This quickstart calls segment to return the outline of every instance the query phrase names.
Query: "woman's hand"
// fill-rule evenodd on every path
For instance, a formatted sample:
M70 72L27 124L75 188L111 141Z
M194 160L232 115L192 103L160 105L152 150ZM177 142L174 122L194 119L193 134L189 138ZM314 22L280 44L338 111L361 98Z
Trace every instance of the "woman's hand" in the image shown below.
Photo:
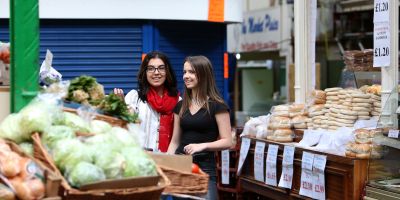
M188 154L193 155L195 153L200 152L206 150L207 146L207 144L205 143L201 143L199 144L190 144L185 146L184 149L185 153Z
M123 99L124 99L124 93L122 89L118 88L114 88L113 93L114 91L114 94L118 96Z

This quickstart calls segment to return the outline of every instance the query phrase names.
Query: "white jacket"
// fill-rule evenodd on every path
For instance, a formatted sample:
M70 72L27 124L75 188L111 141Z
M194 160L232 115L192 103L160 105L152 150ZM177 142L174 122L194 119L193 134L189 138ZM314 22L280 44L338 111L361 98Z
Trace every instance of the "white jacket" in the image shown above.
M139 114L140 126L142 132L138 133L138 137L139 141L144 148L152 149L154 151L159 151L158 144L159 139L159 135L158 131L160 123L160 116L158 112L152 109L150 105L144 102L140 99L136 90L131 90L125 97L125 101L129 108L134 110L135 112Z

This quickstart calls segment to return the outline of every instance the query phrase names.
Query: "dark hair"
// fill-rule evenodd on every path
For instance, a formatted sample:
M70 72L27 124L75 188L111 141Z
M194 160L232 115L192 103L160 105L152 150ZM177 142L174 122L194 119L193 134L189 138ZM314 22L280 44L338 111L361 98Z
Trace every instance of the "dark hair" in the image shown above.
M190 56L185 58L183 64L187 62L189 63L195 72L198 82L198 92L196 97L192 97L192 90L185 86L183 98L182 105L179 115L182 117L184 112L188 109L193 98L197 98L199 102L207 102L208 100L212 100L220 103L225 104L225 103L218 90L217 87L213 71L213 67L210 61L207 57L199 55L201 56ZM209 113L209 108L208 103L205 103L204 105Z
M157 51L152 51L147 54L144 58L140 67L138 74L138 81L139 87L138 92L139 98L144 102L148 101L147 100L147 94L151 86L150 85L147 79L146 72L147 66L150 60L155 58L159 58L160 59L164 62L166 69L166 79L164 83L164 88L168 90L168 95L171 96L177 96L178 94L177 86L177 82L175 74L171 64L168 58L164 53Z

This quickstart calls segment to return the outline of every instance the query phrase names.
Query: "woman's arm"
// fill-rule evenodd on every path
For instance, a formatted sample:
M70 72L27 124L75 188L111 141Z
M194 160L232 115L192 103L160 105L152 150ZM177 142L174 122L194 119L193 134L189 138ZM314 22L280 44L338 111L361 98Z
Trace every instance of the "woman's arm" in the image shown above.
M168 148L167 153L171 154L175 154L175 152L177 148L178 147L180 142L181 134L180 119L179 115L174 113L174 122L173 133L171 141Z
M230 120L229 112L221 112L223 113L218 113L214 116L216 116L216 121L218 126L219 134L219 138L217 141L206 143L194 144L190 144L184 147L185 152L188 154L192 154L206 150L213 151L217 151L227 149L231 147L232 145L231 127Z

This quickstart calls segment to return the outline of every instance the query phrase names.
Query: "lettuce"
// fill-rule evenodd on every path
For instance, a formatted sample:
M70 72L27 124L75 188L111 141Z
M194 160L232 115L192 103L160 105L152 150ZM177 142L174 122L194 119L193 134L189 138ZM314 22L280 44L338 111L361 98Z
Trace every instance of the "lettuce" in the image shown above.
M88 123L84 121L81 117L75 114L67 112L64 112L64 120L59 124L57 125L64 125L69 127L73 129L75 132L88 133L90 132L90 127Z
M60 140L74 138L75 136L75 134L72 128L65 126L61 125L57 125L55 126L51 126L43 132L42 136L42 140L44 144L48 146L50 148L54 148L54 145Z
M107 178L113 179L122 177L125 166L125 158L119 153L117 152L105 151L101 153L100 153L95 156L94 161L95 165L101 168L104 172Z
M157 175L156 165L154 161L139 147L126 147L122 149L121 150L121 154L125 157L126 163L126 167L123 176L126 177L147 176L153 176Z
M0 138L3 138L11 140L17 143L22 143L20 142L26 141L30 139L30 134L26 134L21 130L20 126L21 116L20 114L14 114L16 113L8 115L5 119L4 119L0 125Z
M112 126L108 123L104 121L98 120L93 120L91 123L91 133L100 134L106 133L107 132L111 130Z
M83 185L99 181L105 180L106 178L104 173L102 169L96 166L91 163L85 162L79 162L71 171L71 173L69 174L67 179L72 186L79 187Z

